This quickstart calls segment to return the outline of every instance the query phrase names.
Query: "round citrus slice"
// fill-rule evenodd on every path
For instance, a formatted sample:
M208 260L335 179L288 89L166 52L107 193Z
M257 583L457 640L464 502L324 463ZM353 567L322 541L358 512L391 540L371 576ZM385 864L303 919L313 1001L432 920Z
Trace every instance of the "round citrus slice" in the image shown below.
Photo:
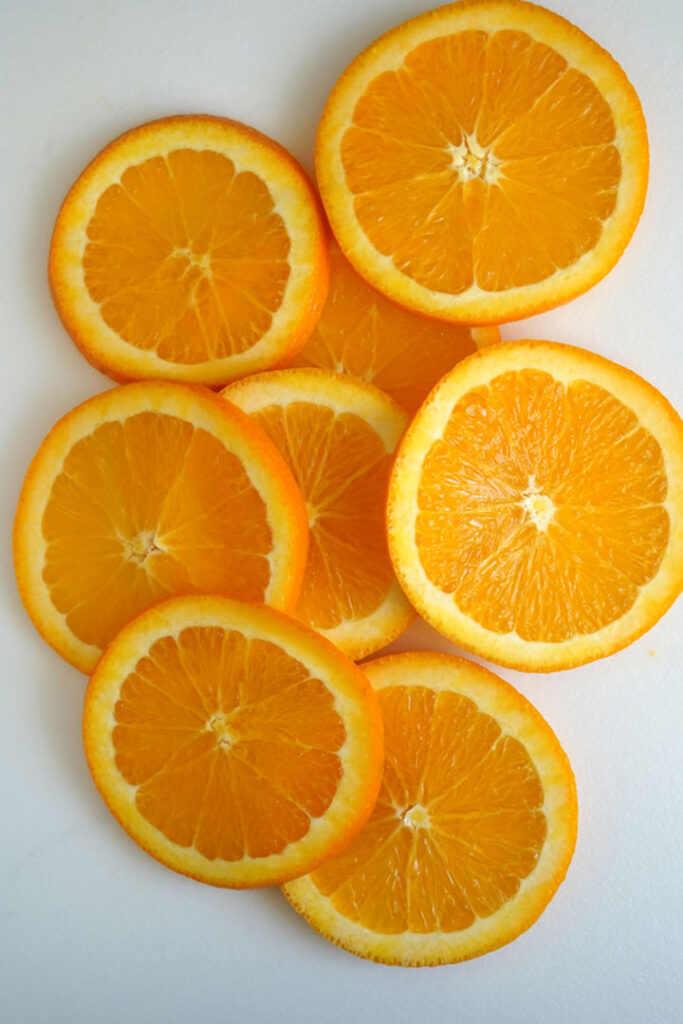
M382 36L353 61L332 90L320 122L316 151L318 181L330 224L345 254L364 277L393 300L420 312L455 322L496 324L547 310L584 292L613 268L632 235L643 208L648 172L647 134L639 99L621 68L608 53L575 26L549 10L518 0L463 0L416 17Z
M296 604L306 559L308 533L305 507L292 476L278 451L248 418L205 389L161 381L126 385L91 398L64 416L43 441L27 472L16 513L14 537L15 568L21 599L39 632L61 655L84 672L91 672L102 651L124 624L157 600L176 594L214 592L269 604L286 611Z
M280 145L249 127L227 119L202 115L171 117L139 126L112 142L89 164L68 193L56 221L49 258L49 278L56 307L67 331L89 361L115 379L167 378L218 386L243 375L272 366L292 355L306 341L323 304L327 286L326 228L315 192L302 169Z
M683 422L663 396L634 373L601 357L573 347L541 341L521 341L495 346L466 358L435 388L409 428L396 460L391 482L388 510L389 547L399 579L417 609L441 633L463 647L500 664L531 671L563 669L597 659L626 646L655 623L683 588Z
M446 323L414 314L384 297L357 274L334 242L330 249L330 285L327 300L318 323L305 345L292 362L292 366L315 366L350 375L368 381L387 393L410 413L414 413L437 381L461 359L481 347L500 342L500 330L496 327L473 327Z
M380 793L370 819L347 847L312 873L289 883L284 890L289 901L321 935L359 956L395 965L420 966L451 963L479 956L510 942L535 922L562 882L573 854L577 828L577 800L572 769L553 731L532 705L513 688L482 667L462 659L429 651L388 656L362 666L378 695L384 724L385 764Z
M394 451L407 425L407 415L387 395L365 382L319 369L299 368L260 374L227 387L221 394L249 415L281 451L297 482L307 506L310 534L308 559L295 615L323 634L349 656L357 659L377 651L408 627L415 615L395 578L387 548L385 517L387 484Z
M143 849L172 869L210 884L239 888L276 884L308 871L350 840L370 814L380 783L383 753L381 717L377 699L362 672L322 637L272 609L213 596L186 596L166 601L146 611L121 631L102 657L87 687L83 728L86 757L96 785L118 822Z

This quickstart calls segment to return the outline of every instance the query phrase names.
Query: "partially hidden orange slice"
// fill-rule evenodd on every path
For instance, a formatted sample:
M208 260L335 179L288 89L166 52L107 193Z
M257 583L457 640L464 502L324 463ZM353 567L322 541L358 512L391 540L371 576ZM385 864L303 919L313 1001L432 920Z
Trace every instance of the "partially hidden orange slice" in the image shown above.
M557 14L522 0L463 0L414 17L374 42L350 64L330 93L319 127L316 151L317 177L329 221L342 250L364 277L393 300L422 313L464 323L499 323L547 310L584 292L612 269L630 239L643 208L648 176L648 141L639 99L618 63L588 36Z
M210 596L172 598L143 613L118 635L101 659L86 691L83 725L85 751L95 783L113 815L140 846L170 868L204 882L238 888L275 884L307 871L347 843L369 815L379 787L383 757L382 728L377 699L361 671L328 642L300 624L267 608Z
M417 315L392 302L373 288L353 269L336 244L332 243L330 250L330 285L327 300L313 333L290 366L315 366L354 376L372 383L388 394L409 412L413 413L439 379L461 359L482 347L500 342L500 330L496 327L472 327L444 322Z
M91 672L102 651L124 624L154 602L175 594L214 592L267 603L284 610L295 607L307 553L307 520L302 498L279 452L248 418L205 389L161 381L126 385L91 398L64 416L43 441L26 474L16 514L14 536L15 569L22 601L41 634L60 654L84 672Z
M68 193L57 218L50 251L49 277L55 305L69 334L90 362L117 380L168 378L217 386L248 373L273 366L295 353L312 330L325 298L328 277L326 229L317 198L303 170L282 147L256 130L228 119L205 115L172 117L142 125L114 140L89 164Z
M352 842L314 872L285 886L285 894L294 907L326 938L357 955L393 965L420 966L457 962L484 954L512 940L536 921L562 882L573 854L577 828L577 799L571 766L550 726L523 696L483 667L459 658L428 651L387 656L363 666L379 698L385 730L385 766L381 789L372 815Z
M308 559L295 615L323 634L354 660L373 653L395 638L415 616L395 577L387 550L385 518L386 495L393 454L409 418L388 396L367 383L319 369L299 368L257 375L229 386L221 394L249 415L281 451L297 482L306 503L310 532Z
M399 579L417 609L436 629L459 645L497 663L525 670L546 671L576 666L620 650L651 627L683 589L683 422L665 398L649 384L627 369L583 350L543 341L519 341L495 346L464 359L433 391L411 425L397 455L390 488L388 511L389 546Z

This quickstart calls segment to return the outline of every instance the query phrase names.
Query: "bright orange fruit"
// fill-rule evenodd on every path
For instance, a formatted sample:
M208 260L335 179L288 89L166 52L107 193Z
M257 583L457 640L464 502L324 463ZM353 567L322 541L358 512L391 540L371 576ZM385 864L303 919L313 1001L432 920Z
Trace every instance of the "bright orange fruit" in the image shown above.
M347 843L368 817L379 789L383 753L382 728L377 699L362 672L322 637L273 610L217 597L194 596L171 599L150 609L124 628L105 652L87 688L82 731L88 763L98 789L117 820L140 846L170 868L210 884L239 888L274 884L307 871Z
M549 342L519 341L495 346L467 358L442 380L414 419L398 452L390 487L388 511L389 547L399 579L417 609L438 630L458 644L492 661L525 670L544 671L566 668L600 658L627 645L653 625L683 589L683 422L663 396L634 373L590 352Z
M539 713L518 692L478 664L434 652L401 653L363 665L379 699L385 728L385 766L381 789L371 817L351 843L309 875L289 883L283 891L292 904L323 936L357 955L392 965L417 966L455 962L484 954L514 939L538 918L563 880L574 850L577 825L576 791L571 767L555 735Z
M409 625L415 615L395 578L387 550L385 518L386 492L393 454L407 424L407 415L387 395L365 382L319 369L299 368L252 376L225 389L221 394L249 415L281 451L306 501L310 533L308 559L295 615L323 634L354 660L373 653L391 641Z
M557 14L522 0L463 0L420 15L382 36L353 61L332 90L319 125L316 153L318 181L330 223L344 253L364 277L393 300L422 313L464 323L497 323L549 309L587 290L614 266L632 235L643 207L648 177L648 142L639 99L619 65L598 44Z
M290 365L295 366L315 366L354 376L372 383L388 394L409 412L413 414L439 379L461 359L481 347L500 342L500 330L496 327L472 327L446 323L414 314L384 297L355 272L336 244L332 243L330 250L330 285L327 300L313 333Z
M137 127L112 142L86 168L67 195L56 222L50 252L49 277L55 304L67 331L89 361L115 379L170 378L216 386L289 358L306 340L323 305L328 281L326 229L315 192L302 169L280 145L251 128L227 119L203 115L171 117Z
M126 385L91 398L64 416L43 441L27 472L16 513L14 537L15 568L22 601L41 634L60 654L84 672L90 672L107 644L124 624L152 603L174 594L214 592L267 603L287 611L296 604L306 560L308 529L303 500L279 452L248 418L206 390L162 381Z

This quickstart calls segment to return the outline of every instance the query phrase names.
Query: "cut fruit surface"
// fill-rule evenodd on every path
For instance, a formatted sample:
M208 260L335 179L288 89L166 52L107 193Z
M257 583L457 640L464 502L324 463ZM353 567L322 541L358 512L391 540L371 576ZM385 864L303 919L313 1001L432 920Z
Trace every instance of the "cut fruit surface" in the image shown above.
M151 604L174 594L214 592L270 604L285 611L295 606L306 561L308 534L304 502L281 455L249 419L207 390L161 381L127 385L91 398L64 416L42 443L27 472L17 510L14 535L15 570L22 601L42 636L64 657L83 671L90 672L105 647L124 624Z
M621 68L605 50L569 22L548 10L520 0L463 0L420 15L383 35L354 60L333 88L320 122L316 150L317 180L332 229L344 253L370 283L407 308L458 323L500 323L549 309L587 290L614 266L631 237L643 208L648 172L647 132L638 97Z
M238 888L275 884L307 871L349 841L369 815L378 790L383 758L382 729L377 699L362 672L322 637L272 609L212 596L174 598L151 608L122 630L104 654L89 683L84 706L83 732L86 755L95 783L114 816L136 842L165 865L206 883Z
M577 824L576 790L570 764L550 727L528 701L487 669L462 659L429 651L383 657L362 666L378 695L384 724L385 766L379 797L369 820L348 847L313 872L284 886L286 898L324 937L357 955L393 965L416 966L450 963L478 956L511 941L538 918L564 877L574 850Z
M361 658L381 648L406 628L415 616L394 576L386 544L385 514L387 485L394 452L407 423L407 415L388 396L369 384L320 369L297 368L257 375L229 386L221 394L249 415L281 451L306 501L310 532L308 560L296 612L297 617L325 635L350 657Z
M91 162L68 193L57 218L50 251L49 276L55 305L68 332L89 361L117 380L166 378L218 386L245 374L276 365L301 347L316 322L327 290L327 233L317 197L303 170L281 146L253 129L228 119L202 115L172 117L142 125L117 138Z
M332 243L330 250L330 285L327 299L320 318L308 341L292 362L293 366L315 366L363 379L383 390L410 413L415 412L433 386L457 362L477 349L501 341L498 327L472 327L445 323L414 314L390 301L372 287L353 269L336 244Z
M683 422L663 396L636 374L593 353L548 341L509 342L469 356L444 378L415 417L398 452L390 487L388 510L389 545L396 572L413 604L437 630L460 645L492 661L524 670L546 671L571 667L605 656L627 645L653 625L683 588Z

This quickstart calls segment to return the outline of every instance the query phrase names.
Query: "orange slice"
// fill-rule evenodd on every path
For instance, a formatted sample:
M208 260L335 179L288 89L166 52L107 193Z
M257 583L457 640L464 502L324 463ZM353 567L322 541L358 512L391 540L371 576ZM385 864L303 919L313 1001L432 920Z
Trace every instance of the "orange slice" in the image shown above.
M359 659L389 643L412 622L414 614L394 576L387 548L385 520L386 492L394 452L407 423L407 415L385 394L364 382L318 369L302 368L270 372L235 383L221 393L249 415L281 451L300 488L308 510L310 537L307 565L296 610L296 616L326 636L351 658Z
M438 380L461 359L479 348L501 341L498 327L471 327L446 323L416 315L388 300L357 274L336 245L332 244L330 250L330 286L327 300L313 333L290 365L297 366L315 366L360 378L376 385L411 413L415 411Z
M92 670L103 649L125 623L154 602L174 594L215 592L266 603L288 611L297 600L307 552L307 521L302 499L280 453L246 417L206 390L168 382L145 382L120 387L91 398L64 416L43 441L26 474L15 519L14 548L16 574L22 601L40 633L62 656L86 673Z
M385 767L379 797L369 820L345 850L310 874L286 885L284 892L290 902L324 937L361 957L401 966L421 966L455 962L479 956L513 940L539 917L565 876L575 845L577 825L576 791L571 767L555 735L534 707L510 686L476 663L434 652L394 654L363 666L379 698L385 729Z
M211 596L174 598L148 610L122 630L102 657L86 691L83 726L85 751L95 783L113 815L140 846L170 868L210 884L240 888L275 884L307 871L347 843L369 816L379 787L383 753L381 718L376 698L362 672L320 636L271 609Z
M304 343L320 312L327 288L326 230L317 198L303 170L281 146L252 128L227 119L202 115L171 117L137 127L112 142L86 168L67 195L57 218L50 251L49 276L55 305L67 331L89 361L115 379L168 378L216 386L287 359Z
M611 654L640 636L666 611L683 587L683 422L661 393L630 371L584 350L542 341L521 341L495 346L465 359L439 384L415 418L398 453L390 487L388 514L389 544L397 574L413 604L435 628L461 646L495 662L524 670L543 671L567 668Z
M498 323L547 310L584 292L613 268L632 235L643 208L648 176L648 138L639 99L621 68L605 50L565 19L543 8L517 0L461 0L407 21L371 44L344 72L328 99L319 128L316 155L318 181L330 223L344 253L369 282L405 307L454 322Z

